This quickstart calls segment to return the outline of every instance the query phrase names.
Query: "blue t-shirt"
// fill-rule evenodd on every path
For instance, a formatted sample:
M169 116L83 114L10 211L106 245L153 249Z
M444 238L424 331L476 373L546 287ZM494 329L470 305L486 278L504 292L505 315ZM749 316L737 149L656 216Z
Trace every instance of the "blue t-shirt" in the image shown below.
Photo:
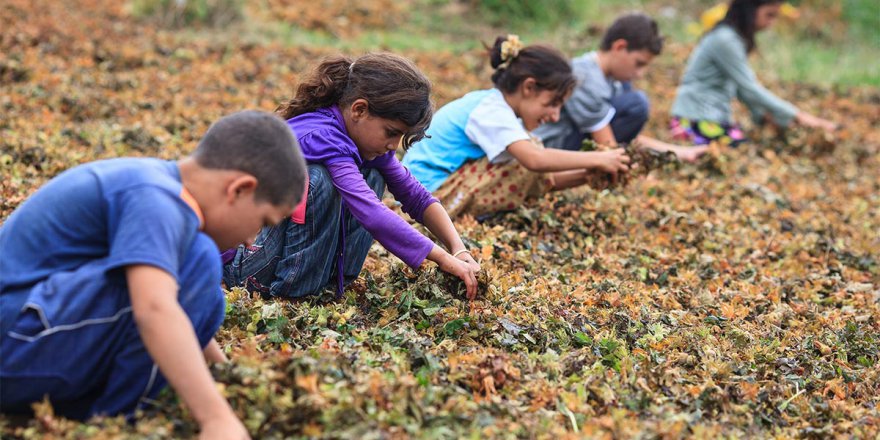
M506 151L507 147L518 140L530 140L530 135L498 89L493 89L470 92L463 97L444 106L434 115L426 137L412 146L403 158L403 164L409 168L411 173L431 192L436 191L449 176L468 161L480 159L485 155L491 163L501 163L513 159Z
M180 273L184 258L194 246L211 247L213 255L219 252L212 240L200 236L200 209L184 190L176 162L153 159L111 159L82 165L64 172L53 179L20 205L0 228L0 295L25 291L56 273L77 270L85 266L99 276L128 265L143 264L158 267L171 275L181 284ZM197 275L220 290L221 266L218 258L214 269ZM124 273L117 270L114 278L124 283Z

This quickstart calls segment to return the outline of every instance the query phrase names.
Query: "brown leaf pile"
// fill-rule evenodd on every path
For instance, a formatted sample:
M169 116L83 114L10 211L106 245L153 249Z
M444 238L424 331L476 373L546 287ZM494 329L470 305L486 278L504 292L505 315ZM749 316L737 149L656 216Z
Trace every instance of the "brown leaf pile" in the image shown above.
M236 289L227 293L227 319L218 337L234 363L212 369L223 391L255 438L463 438L802 437L875 438L878 434L878 363L880 359L880 131L880 90L865 88L838 90L798 84L769 84L808 111L845 123L832 137L803 130L761 135L756 142L734 149L715 145L698 164L670 164L661 157L638 157L646 168L622 187L558 192L481 223L466 217L457 226L485 269L482 293L474 303L463 298L461 286L429 266L413 272L375 245L360 279L339 302L331 295L305 302L269 301ZM7 0L0 10L0 221L50 177L81 162L129 154L177 158L188 153L213 119L240 108L271 109L288 97L298 75L334 49L239 41L217 30L185 36L139 24L116 2L101 0L66 2ZM130 424L119 418L78 423L53 416L49 405L41 405L33 418L0 417L0 436L12 438L186 438L198 428L172 391ZM438 104L489 84L480 53L409 53L435 84ZM672 43L641 85L653 99L649 134L663 138L674 87L690 48ZM366 1L360 7L385 7L386 3Z

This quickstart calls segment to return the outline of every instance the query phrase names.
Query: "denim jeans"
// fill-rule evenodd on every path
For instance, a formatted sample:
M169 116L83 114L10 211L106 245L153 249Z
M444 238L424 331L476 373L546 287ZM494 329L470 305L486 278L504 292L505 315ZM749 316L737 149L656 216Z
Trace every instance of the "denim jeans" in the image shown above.
M339 281L340 267L344 282L354 281L359 274L373 240L369 232L346 210L326 168L320 165L309 165L309 187L306 207L305 224L294 224L289 217L276 226L262 229L252 247L240 246L235 256L224 268L224 281L228 287L238 286L265 296L294 298L319 294L323 288ZM384 193L384 179L376 169L364 169L362 175L380 199Z
M131 312L131 303L123 269L103 270L104 259L99 259L72 271L56 273L28 290L4 293L2 315L5 330L0 339L0 411L15 413L29 413L31 403L38 402L47 394L56 413L70 418L83 419L96 415L131 414L142 404L154 398L166 383L144 345ZM199 235L203 245L191 248L180 271L178 301L191 322L200 345L204 348L222 324L225 311L224 298L215 277L204 277L205 271L218 271L216 247L207 236Z
M611 128L618 143L630 143L636 138L648 120L650 107L649 100L643 91L633 89L630 83L623 83L623 89L611 99L611 105L616 111L610 123ZM563 143L561 148L574 151L580 150L583 140L591 137L590 133L572 133Z

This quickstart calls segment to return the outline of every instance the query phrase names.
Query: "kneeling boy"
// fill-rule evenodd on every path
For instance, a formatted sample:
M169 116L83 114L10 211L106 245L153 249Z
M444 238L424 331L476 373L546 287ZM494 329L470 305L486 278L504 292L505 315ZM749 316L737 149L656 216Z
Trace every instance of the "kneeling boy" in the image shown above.
M644 92L632 88L631 81L641 77L653 59L662 51L663 41L655 21L642 13L632 13L618 17L604 35L598 51L590 52L572 60L573 70L578 80L578 84L562 108L558 122L544 124L533 132L548 147L579 151L583 140L589 138L602 145L616 146L620 143L629 143L636 139L645 147L656 150L674 152L681 160L692 161L705 151L706 147L684 147L663 142L640 134L649 116L649 102Z
M186 403L207 438L247 437L246 431L215 386L204 359L225 360L213 337L224 317L224 299L220 283L222 273L218 250L234 247L254 236L261 227L277 223L290 213L303 194L306 166L296 141L286 123L270 113L247 111L224 117L211 126L191 157L178 161L127 158L99 161L75 167L57 176L17 208L0 229L0 403L3 412L27 412L31 404L47 396L58 414L81 419L96 415L130 414L146 399L153 398L168 381Z

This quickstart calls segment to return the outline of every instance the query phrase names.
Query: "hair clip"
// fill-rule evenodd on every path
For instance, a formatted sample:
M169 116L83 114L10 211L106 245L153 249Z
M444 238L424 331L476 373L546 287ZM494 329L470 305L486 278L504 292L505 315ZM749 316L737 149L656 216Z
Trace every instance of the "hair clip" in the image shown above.
M500 49L502 62L497 68L504 68L508 66L512 60L516 58L521 50L523 49L523 45L518 36L514 34L509 34L506 40L501 43Z

